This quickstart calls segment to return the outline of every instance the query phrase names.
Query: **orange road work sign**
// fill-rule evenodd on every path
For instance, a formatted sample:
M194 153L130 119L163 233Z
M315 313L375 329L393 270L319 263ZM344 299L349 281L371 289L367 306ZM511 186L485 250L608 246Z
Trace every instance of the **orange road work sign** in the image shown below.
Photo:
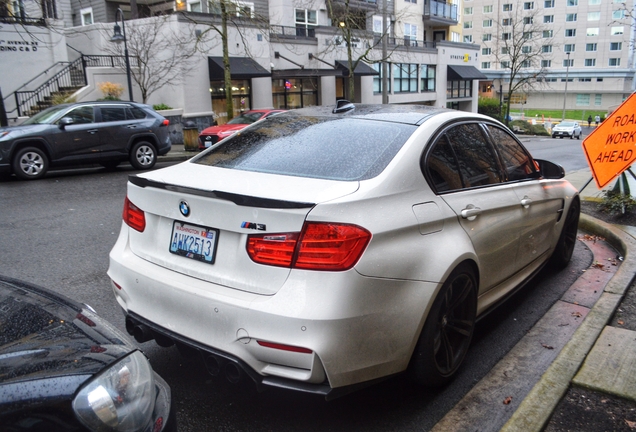
M636 159L636 93L634 93L626 100L581 143L594 179L600 190L630 167Z

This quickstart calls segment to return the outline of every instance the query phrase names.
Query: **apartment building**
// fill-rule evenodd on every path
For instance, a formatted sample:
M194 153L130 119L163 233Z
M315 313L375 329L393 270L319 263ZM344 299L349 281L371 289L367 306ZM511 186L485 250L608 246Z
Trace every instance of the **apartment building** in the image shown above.
M486 78L479 71L479 45L462 41L458 0L450 3L431 0L260 0L228 0L234 19L227 31L235 111L268 107L291 109L314 105L332 105L340 97L363 103L382 103L382 29L385 7L388 26L386 42L389 103L416 103L476 112L480 79ZM41 83L49 73L42 72L59 64L71 63L77 59L112 52L110 39L118 8L123 9L126 31L130 33L163 15L166 36L192 27L196 35L207 34L209 38L200 43L200 52L189 71L153 93L147 100L148 104L164 103L179 109L183 118L193 120L202 128L213 121L224 122L225 101L221 40L219 34L207 30L220 24L218 0L140 0L128 3L100 0L6 0L0 11L0 48L3 60L0 64L0 84L9 112L17 113L11 94L18 89L24 92ZM87 84L75 94L78 101L101 98L96 84L105 80L126 85L125 75L120 68L85 61ZM39 43L38 52L29 54L7 48L9 42L36 43L44 38L37 32L46 34L47 43ZM355 68L352 78L349 72L348 47L352 50L354 61L365 56ZM21 16L32 19L43 18L38 26L29 30ZM342 29L351 26L351 39L344 38ZM133 83L134 99L140 100L140 89ZM354 80L354 94L349 94L349 79ZM11 73L15 64L20 64L21 74ZM57 12L44 14L51 7Z
M529 34L527 50L540 50L540 54L525 62L521 74L537 76L527 85L513 93L511 109L526 108L562 109L565 101L566 109L610 110L621 103L634 89L635 61L634 56L635 22L630 13L634 6L633 0L536 0L532 1L492 0L464 0L462 8L463 18L463 41L480 44L478 67L490 80L480 82L480 94L500 98L500 90L506 95L509 84L511 58L505 46L505 39L513 37L511 32L522 29ZM528 24L524 28L518 25L521 19Z

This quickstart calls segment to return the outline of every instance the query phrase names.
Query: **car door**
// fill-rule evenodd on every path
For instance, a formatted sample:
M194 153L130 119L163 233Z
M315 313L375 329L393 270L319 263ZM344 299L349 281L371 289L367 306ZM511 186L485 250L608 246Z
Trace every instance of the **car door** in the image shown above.
M551 243L551 238L555 224L562 213L564 203L563 199L557 196L557 188L553 187L550 180L542 180L532 158L522 145L510 134L500 127L493 125L486 125L487 130L500 157L505 173L507 182L515 193L519 203L522 214L518 222L518 226L520 237L519 248L517 252L517 267L522 268L530 264L547 252Z
M518 247L519 235L517 228L517 220L520 215L520 205L516 194L505 181L499 162L492 147L478 122L451 125L436 140L426 159L426 173L434 189L456 214L459 222L471 241L478 258L480 271L480 295L506 280L516 272L515 261ZM443 247L454 247L450 244Z
M103 105L99 106L100 115L99 119L99 123L102 142L102 148L104 156L126 153L130 139L134 134L143 130L146 116L142 110L121 104L122 105ZM132 113L131 108L141 112L137 117Z
M52 136L54 156L54 160L71 161L77 160L88 161L99 159L100 147L100 140L99 129L95 121L94 107L89 105L84 105L73 108L61 117L72 119L72 123L62 127L59 126L60 121L57 122L60 131Z

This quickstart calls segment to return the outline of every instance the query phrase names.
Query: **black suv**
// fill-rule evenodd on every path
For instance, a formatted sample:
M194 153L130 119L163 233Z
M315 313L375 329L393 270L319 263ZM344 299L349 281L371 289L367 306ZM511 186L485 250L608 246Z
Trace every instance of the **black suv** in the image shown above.
M57 167L91 163L96 163L108 168L113 168L123 161L128 160L136 169L148 169L154 166L158 155L164 155L171 150L171 143L168 127L169 121L157 113L149 106L131 102L88 102L57 105L40 112L18 126L0 128L0 172L12 172L21 179L36 179L42 177L50 167Z

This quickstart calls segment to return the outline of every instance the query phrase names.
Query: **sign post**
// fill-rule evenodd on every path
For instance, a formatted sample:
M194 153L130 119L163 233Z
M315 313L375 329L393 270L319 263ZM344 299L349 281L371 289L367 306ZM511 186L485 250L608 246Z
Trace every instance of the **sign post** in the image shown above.
M636 93L633 93L588 136L583 141L582 145L595 182L600 190L626 170L636 161Z

